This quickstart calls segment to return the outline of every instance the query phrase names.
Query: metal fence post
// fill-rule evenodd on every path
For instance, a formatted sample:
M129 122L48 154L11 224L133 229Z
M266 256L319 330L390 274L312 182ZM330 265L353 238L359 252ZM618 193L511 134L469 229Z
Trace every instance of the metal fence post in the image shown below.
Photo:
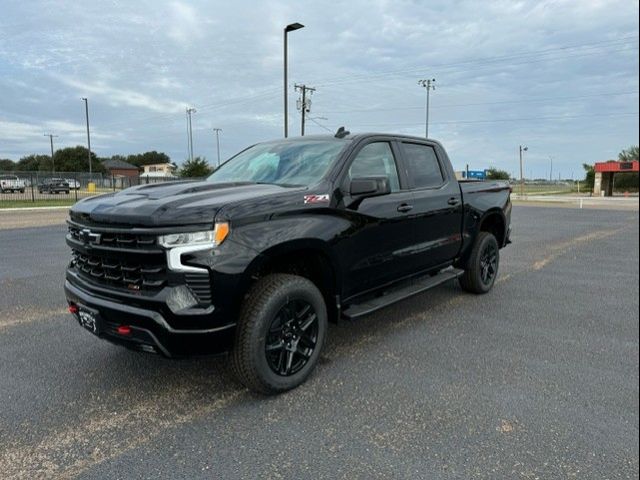
M114 193L116 191L115 178L114 174L112 172L112 185Z
M78 197L79 183L77 179L77 172L74 172L74 184L75 200L77 203Z
M33 175L31 172L30 176L31 192L32 202L35 202L34 188L33 181Z

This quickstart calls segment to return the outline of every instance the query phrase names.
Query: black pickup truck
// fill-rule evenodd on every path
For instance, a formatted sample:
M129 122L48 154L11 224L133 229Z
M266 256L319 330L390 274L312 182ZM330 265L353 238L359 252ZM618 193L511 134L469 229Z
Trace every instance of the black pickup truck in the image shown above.
M455 278L466 291L483 294L491 289L498 273L499 250L510 242L510 187L504 182L458 183L444 148L436 141L398 135L376 134L352 135L342 129L334 136L309 136L255 144L230 159L204 181L182 181L133 187L120 192L80 200L70 211L66 241L73 252L64 283L70 311L82 326L106 340L142 351L159 353L169 357L229 352L229 362L239 379L250 389L267 394L285 391L302 383L316 366L330 322L356 318Z

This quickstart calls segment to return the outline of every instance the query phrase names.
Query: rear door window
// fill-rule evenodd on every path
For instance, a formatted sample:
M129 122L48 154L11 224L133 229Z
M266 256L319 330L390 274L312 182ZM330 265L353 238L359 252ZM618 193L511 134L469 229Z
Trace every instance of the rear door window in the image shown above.
M413 184L413 188L424 188L437 187L443 184L444 179L443 174L433 146L403 142L401 145L409 176Z

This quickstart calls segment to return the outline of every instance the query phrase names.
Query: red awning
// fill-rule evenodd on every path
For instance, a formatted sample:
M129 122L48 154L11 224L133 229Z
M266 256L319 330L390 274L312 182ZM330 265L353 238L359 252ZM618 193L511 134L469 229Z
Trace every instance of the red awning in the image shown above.
M614 162L601 162L595 163L594 168L595 172L639 172L640 168L640 162L636 161L626 162L620 162L616 161Z

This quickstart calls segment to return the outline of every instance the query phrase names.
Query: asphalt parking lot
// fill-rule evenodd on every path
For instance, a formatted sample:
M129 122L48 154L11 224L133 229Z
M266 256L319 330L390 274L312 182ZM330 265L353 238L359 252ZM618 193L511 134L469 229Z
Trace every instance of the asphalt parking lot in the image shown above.
M637 212L515 206L513 216L513 244L503 251L499 284L486 296L467 295L453 282L357 321L332 326L320 366L307 384L280 397L260 398L239 387L227 374L220 358L173 360L128 351L91 337L66 312L61 282L68 255L64 242L65 225L0 230L0 473L3 478L447 478L638 478L638 322L639 260Z

